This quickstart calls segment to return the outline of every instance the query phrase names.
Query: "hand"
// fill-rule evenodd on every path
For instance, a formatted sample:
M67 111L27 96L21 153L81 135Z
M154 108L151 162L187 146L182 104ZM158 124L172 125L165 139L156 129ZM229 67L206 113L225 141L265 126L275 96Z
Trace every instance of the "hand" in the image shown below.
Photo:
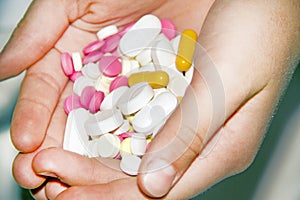
M195 189L194 193L198 192L219 180L242 170L249 164L255 154L268 120L284 86L288 77L287 73L281 73L293 71L286 65L292 65L292 60L296 60L299 47L299 43L285 39L287 35L299 41L298 37L294 34L295 23L289 26L287 32L280 32L281 28L275 22L268 19L271 8L277 10L279 5L284 8L282 12L285 20L295 22L298 16L286 10L291 7L280 4L270 8L262 3L253 6L241 5L237 2L224 4L217 2L211 11L200 36L200 43L207 49L209 54L216 65L216 69L223 83L225 98L226 115L221 116L221 120L212 120L214 116L210 108L214 106L208 94L214 92L205 87L205 81L209 80L202 70L212 65L207 58L199 61L200 72L203 77L195 76L192 87L196 92L189 92L182 104L183 111L188 108L187 104L189 95L195 96L198 105L210 105L199 111L199 116L205 116L200 119L200 126L195 130L202 140L194 140L195 133L181 138L183 132L177 133L175 140L180 146L181 140L192 139L193 143L186 152L177 160L172 165L180 175L189 167L185 174L174 187L174 190L188 174L190 169L194 169L194 173L198 172L202 176L191 176L195 177L201 177L198 184L194 185L191 190ZM200 159L195 159L203 146L207 144L213 134L219 134L223 132L215 148L206 158L201 160L203 165L193 168ZM170 125L170 120L162 132L157 137L150 148L151 153L157 145L165 146L166 137L170 138L175 121L181 117L178 110L173 116L173 124ZM145 178L142 173L139 179L142 188L151 195L159 196L168 191L169 187L161 187L163 191L154 191L145 186ZM172 152L172 147L159 152L162 159L177 158ZM280 38L270 44L257 38L271 38L274 33ZM144 157L141 171L145 171L152 154ZM269 8L259 13L254 8L263 8ZM99 192L103 187L83 187L93 189L98 188ZM245 83L245 88L237 88L241 83ZM220 22L225 20L229 23L221 26ZM67 191L75 192L80 186ZM169 180L159 177L163 181L172 181L172 176ZM292 55L290 60L284 60L288 55ZM254 56L258 56L255 62L251 62ZM252 20L253 15L257 16L258 20ZM214 173L207 177L207 171ZM271 55L263 58L259 55ZM241 134L239 133L245 130L249 132ZM182 144L183 150L188 146ZM204 167L203 171L195 170ZM279 48L269 49L270 46ZM296 11L297 6L291 9ZM180 127L186 127L186 123ZM253 8L252 12L248 8ZM177 151L179 146L175 146ZM167 163L172 162L167 159ZM237 15L228 15L233 13ZM227 155L236 155L231 157ZM167 186L172 184L163 184ZM275 64L271 63L275 60Z
M31 165L33 157L41 150L50 147L61 147L66 117L63 111L62 103L65 97L71 93L71 85L63 73L60 66L60 53L67 51L81 51L86 44L96 39L95 33L102 27L111 24L122 26L137 19L144 14L151 12L163 18L171 18L176 24L180 31L187 28L191 28L199 31L212 1L203 1L194 0L189 3L198 8L193 12L189 12L189 7L185 7L186 3L179 0L158 1L150 0L139 2L129 0L122 2L115 0L108 4L104 1L99 0L81 1L36 0L31 5L23 20L19 24L7 45L0 55L0 80L14 76L27 68L27 73L22 85L11 126L11 135L14 145L21 153L16 157L13 168L14 175L18 183L25 188L35 188L39 186L45 181L45 177L36 175L32 169ZM192 17L199 20L196 21L186 20Z

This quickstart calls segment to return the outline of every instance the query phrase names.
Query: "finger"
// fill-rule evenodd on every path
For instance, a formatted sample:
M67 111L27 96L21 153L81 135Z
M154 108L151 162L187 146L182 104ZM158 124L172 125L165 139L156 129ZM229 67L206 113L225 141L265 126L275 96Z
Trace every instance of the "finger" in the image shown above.
M56 109L53 115L51 120L51 124L48 129L46 137L42 145L35 151L31 153L22 153L18 154L18 155L14 161L13 166L13 174L15 179L22 187L26 188L30 188L30 189L39 187L45 180L45 177L38 175L33 171L32 166L32 161L34 157L40 150L51 147L57 147L62 146L63 136L64 132L64 128L66 121L66 116L63 111L63 101L61 100ZM71 89L69 84L62 96L62 100L65 97L67 92Z
M102 184L86 186L73 186L63 192L57 196L57 200L64 200L77 198L78 199L133 199L146 199L146 195L145 197L139 190L136 183L136 178L128 178L115 181L112 182L107 184Z
M60 54L55 50L51 50L45 57L29 69L23 82L14 114L11 126L11 134L12 142L19 151L24 152L31 152L37 149L41 144L44 138L52 115L67 81L67 80L62 71L60 65Z
M42 0L44 1L36 0L30 6L24 18L20 23L14 32L10 40L0 55L0 80L17 74L34 63L46 54L54 45L70 23L76 19L80 15L82 10L80 8L77 13L72 9L76 8L76 1Z
M48 176L58 178L63 182L69 185L87 185L101 183L106 183L114 180L129 177L119 170L119 161L111 159L104 159L88 158L72 152L66 151L60 148L49 148L51 149L46 149L38 153L34 159L32 165L35 172L40 175ZM68 168L68 170L65 169Z
M46 195L49 200L53 200L56 199L57 195L58 195L64 191L68 188L69 188L69 186L56 179L49 179L45 187L45 191Z
M45 192L45 186L44 184L39 187L34 189L32 189L30 191L30 193L33 198L37 200L48 200L48 199Z
M214 134L224 123L231 116L242 106L268 83L268 70L256 72L252 70L264 65L263 59L257 59L254 65L251 59L252 56L258 57L262 53L258 50L261 44L257 40L257 35L261 34L261 30L257 28L263 25L249 19L248 14L244 14L247 10L247 6L233 7L224 5L222 3L216 3L213 8L216 12L213 16L208 18L203 28L205 31L200 34L206 49L209 49L209 55L202 49L198 46L195 64L196 70L191 87L187 91L180 106L175 112L160 133L155 138L151 145L147 154L143 157L138 178L139 185L144 192L153 197L160 197L166 194L170 189L183 174L201 150ZM231 26L221 30L219 29L224 27L214 26L225 18L231 23ZM202 34L210 35L210 33L214 33L215 39L210 38L206 40L202 38ZM244 83L246 79L246 84L241 87L240 83ZM238 59L227 59L238 56ZM229 13L237 13L237 15L233 15ZM214 40L219 42L217 45ZM159 178L160 182L156 182Z

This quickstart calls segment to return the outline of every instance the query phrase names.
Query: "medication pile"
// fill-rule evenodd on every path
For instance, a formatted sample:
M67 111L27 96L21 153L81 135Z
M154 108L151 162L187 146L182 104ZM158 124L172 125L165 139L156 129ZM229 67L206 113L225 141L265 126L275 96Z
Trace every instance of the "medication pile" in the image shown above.
M63 72L73 81L73 94L66 98L64 104L65 111L68 115L65 132L63 148L76 153L90 157L98 157L120 159L120 169L130 175L137 175L138 170L141 160L152 140L178 105L192 79L194 69L192 62L197 36L193 30L186 30L181 34L177 34L175 25L169 20L165 19L161 20L153 15L149 14L140 18L137 22L128 24L120 30L114 24L103 28L97 33L98 40L91 43L80 52L62 53L61 58Z

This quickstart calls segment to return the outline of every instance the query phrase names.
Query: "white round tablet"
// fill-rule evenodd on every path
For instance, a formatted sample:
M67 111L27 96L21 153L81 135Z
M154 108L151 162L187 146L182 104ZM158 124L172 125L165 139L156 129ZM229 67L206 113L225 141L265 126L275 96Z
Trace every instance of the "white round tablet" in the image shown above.
M117 104L117 106L121 111L124 115L129 115L134 113L141 109L146 105L147 105L154 95L154 94L153 90L149 84L145 82L141 82L136 84L129 88L129 91L120 97L120 99Z
M121 126L124 120L122 115L120 111L117 109L109 109L111 110L106 110L98 112L87 120L85 123L85 128L88 135L92 136L96 135L100 135L111 132L112 131L116 129L120 126Z
M141 159L139 157L132 155L124 155L124 157L122 157L122 159L120 163L120 167L122 171L129 175L136 176L138 174L138 170L141 162Z
M146 151L146 147L147 143L145 135L142 133L135 133L132 135L131 144L130 142L131 150L131 151L133 155L142 156L144 155Z
M117 156L119 152L120 148L120 139L115 135L109 133L102 135L100 138L96 140L98 153L100 157L109 158L113 158Z

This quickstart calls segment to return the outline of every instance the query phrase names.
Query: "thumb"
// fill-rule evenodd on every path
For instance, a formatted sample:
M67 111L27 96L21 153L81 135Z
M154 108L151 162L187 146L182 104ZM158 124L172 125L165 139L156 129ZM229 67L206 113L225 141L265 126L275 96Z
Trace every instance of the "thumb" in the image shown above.
M25 16L18 25L4 49L0 54L0 80L16 75L34 63L49 51L54 45L69 25L69 21L73 20L75 19L69 19L68 13L71 9L66 9L68 5L71 8L74 1L40 0L35 0L30 6ZM67 5L61 2L72 2Z
M221 81L217 83L216 79L211 77L211 79L214 83L212 86L206 87L204 82L209 82L210 80L205 80L198 74L194 74L194 85L188 89L180 105L173 114L164 127L152 142L147 152L143 157L138 176L138 183L143 192L152 197L163 197L179 179L198 155L207 142L223 123L225 117L224 92ZM211 69L206 76L210 76L214 73Z

